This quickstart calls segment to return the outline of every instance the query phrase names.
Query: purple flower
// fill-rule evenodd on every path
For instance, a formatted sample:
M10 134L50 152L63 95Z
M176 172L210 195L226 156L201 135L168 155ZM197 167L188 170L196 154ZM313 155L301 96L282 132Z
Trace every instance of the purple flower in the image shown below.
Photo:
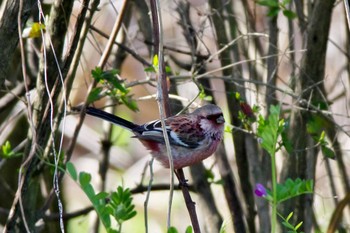
M263 197L267 195L267 192L265 188L262 184L258 183L257 183L255 187L255 191L254 191L256 196L261 197Z

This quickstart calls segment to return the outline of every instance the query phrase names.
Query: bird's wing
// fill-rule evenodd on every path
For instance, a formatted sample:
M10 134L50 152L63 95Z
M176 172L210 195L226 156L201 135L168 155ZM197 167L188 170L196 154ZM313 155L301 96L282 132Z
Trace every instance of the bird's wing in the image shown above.
M168 135L169 141L171 145L180 146L190 148L195 148L199 146L201 141L204 139L204 135L199 125L194 124L188 120L181 118L181 121L174 117L171 120L166 118L166 130ZM165 143L162 126L160 120L156 120L145 124L133 129L136 134L138 138L145 140L151 140L156 141L161 143Z

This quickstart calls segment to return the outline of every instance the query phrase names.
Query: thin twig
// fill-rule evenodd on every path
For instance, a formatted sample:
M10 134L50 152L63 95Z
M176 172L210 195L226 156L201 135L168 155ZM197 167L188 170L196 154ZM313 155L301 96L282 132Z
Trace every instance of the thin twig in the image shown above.
M164 140L165 138L165 143L169 160L170 170L170 184L168 209L167 220L167 228L169 229L171 225L171 210L173 197L174 185L174 168L172 155L168 136L164 119L169 116L170 116L170 112L168 96L168 92L165 69L163 53L163 33L161 13L160 4L159 0L151 0L150 2L152 21L153 26L154 44L155 42L154 51L158 58L158 71L157 94L157 98L159 109L160 117L162 125Z
M153 65L147 61L139 55L134 51L123 44L116 41L112 42L116 45L117 45L122 49L124 50L131 55L137 60L143 64L144 65L149 67ZM90 29L94 31L103 37L107 38L108 40L109 36L110 35L108 35L98 28L93 25L90 25Z
M153 164L154 158L152 157L148 164L150 169L150 176L149 183L147 187L147 191L146 196L144 203L144 212L145 220L144 218L145 226L145 232L148 233L148 205L151 189L152 191L153 176L154 178L153 168ZM133 192L135 192L135 190L130 191ZM140 187L139 185L138 187Z

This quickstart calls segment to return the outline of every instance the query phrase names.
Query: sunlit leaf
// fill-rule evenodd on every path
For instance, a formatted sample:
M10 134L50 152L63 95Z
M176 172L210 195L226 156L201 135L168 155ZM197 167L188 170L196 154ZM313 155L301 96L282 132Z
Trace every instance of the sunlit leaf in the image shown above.
M69 162L67 162L66 166L66 170L68 173L72 178L72 179L76 181L78 177L77 172L73 163Z
M152 63L153 67L158 67L159 62L157 53L156 55L154 55Z
M101 87L97 87L93 89L92 89L88 96L87 101L88 103L92 103L102 98L104 96L102 95L101 94L103 90L103 88Z
M38 22L34 22L30 27L26 27L23 31L22 36L24 38L36 38L41 37L42 33L46 28L46 26L42 23Z
M185 233L193 233L193 229L192 226L188 226L185 231Z
M289 221L292 216L293 216L293 212L292 212L287 216L286 221Z
M177 229L174 227L172 226L168 228L167 233L178 233Z
M302 226L303 222L302 220L298 225L295 226L295 230L297 230Z

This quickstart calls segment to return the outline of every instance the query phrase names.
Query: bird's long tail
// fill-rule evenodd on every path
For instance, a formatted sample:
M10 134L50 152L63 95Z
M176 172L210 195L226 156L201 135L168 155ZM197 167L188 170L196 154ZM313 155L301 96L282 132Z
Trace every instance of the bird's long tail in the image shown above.
M133 123L124 119L109 113L99 109L97 109L93 107L87 107L85 111L86 114L102 119L114 124L118 125L132 131L135 128L139 126L139 125ZM73 108L76 110L81 110L81 107L78 106L78 107Z

